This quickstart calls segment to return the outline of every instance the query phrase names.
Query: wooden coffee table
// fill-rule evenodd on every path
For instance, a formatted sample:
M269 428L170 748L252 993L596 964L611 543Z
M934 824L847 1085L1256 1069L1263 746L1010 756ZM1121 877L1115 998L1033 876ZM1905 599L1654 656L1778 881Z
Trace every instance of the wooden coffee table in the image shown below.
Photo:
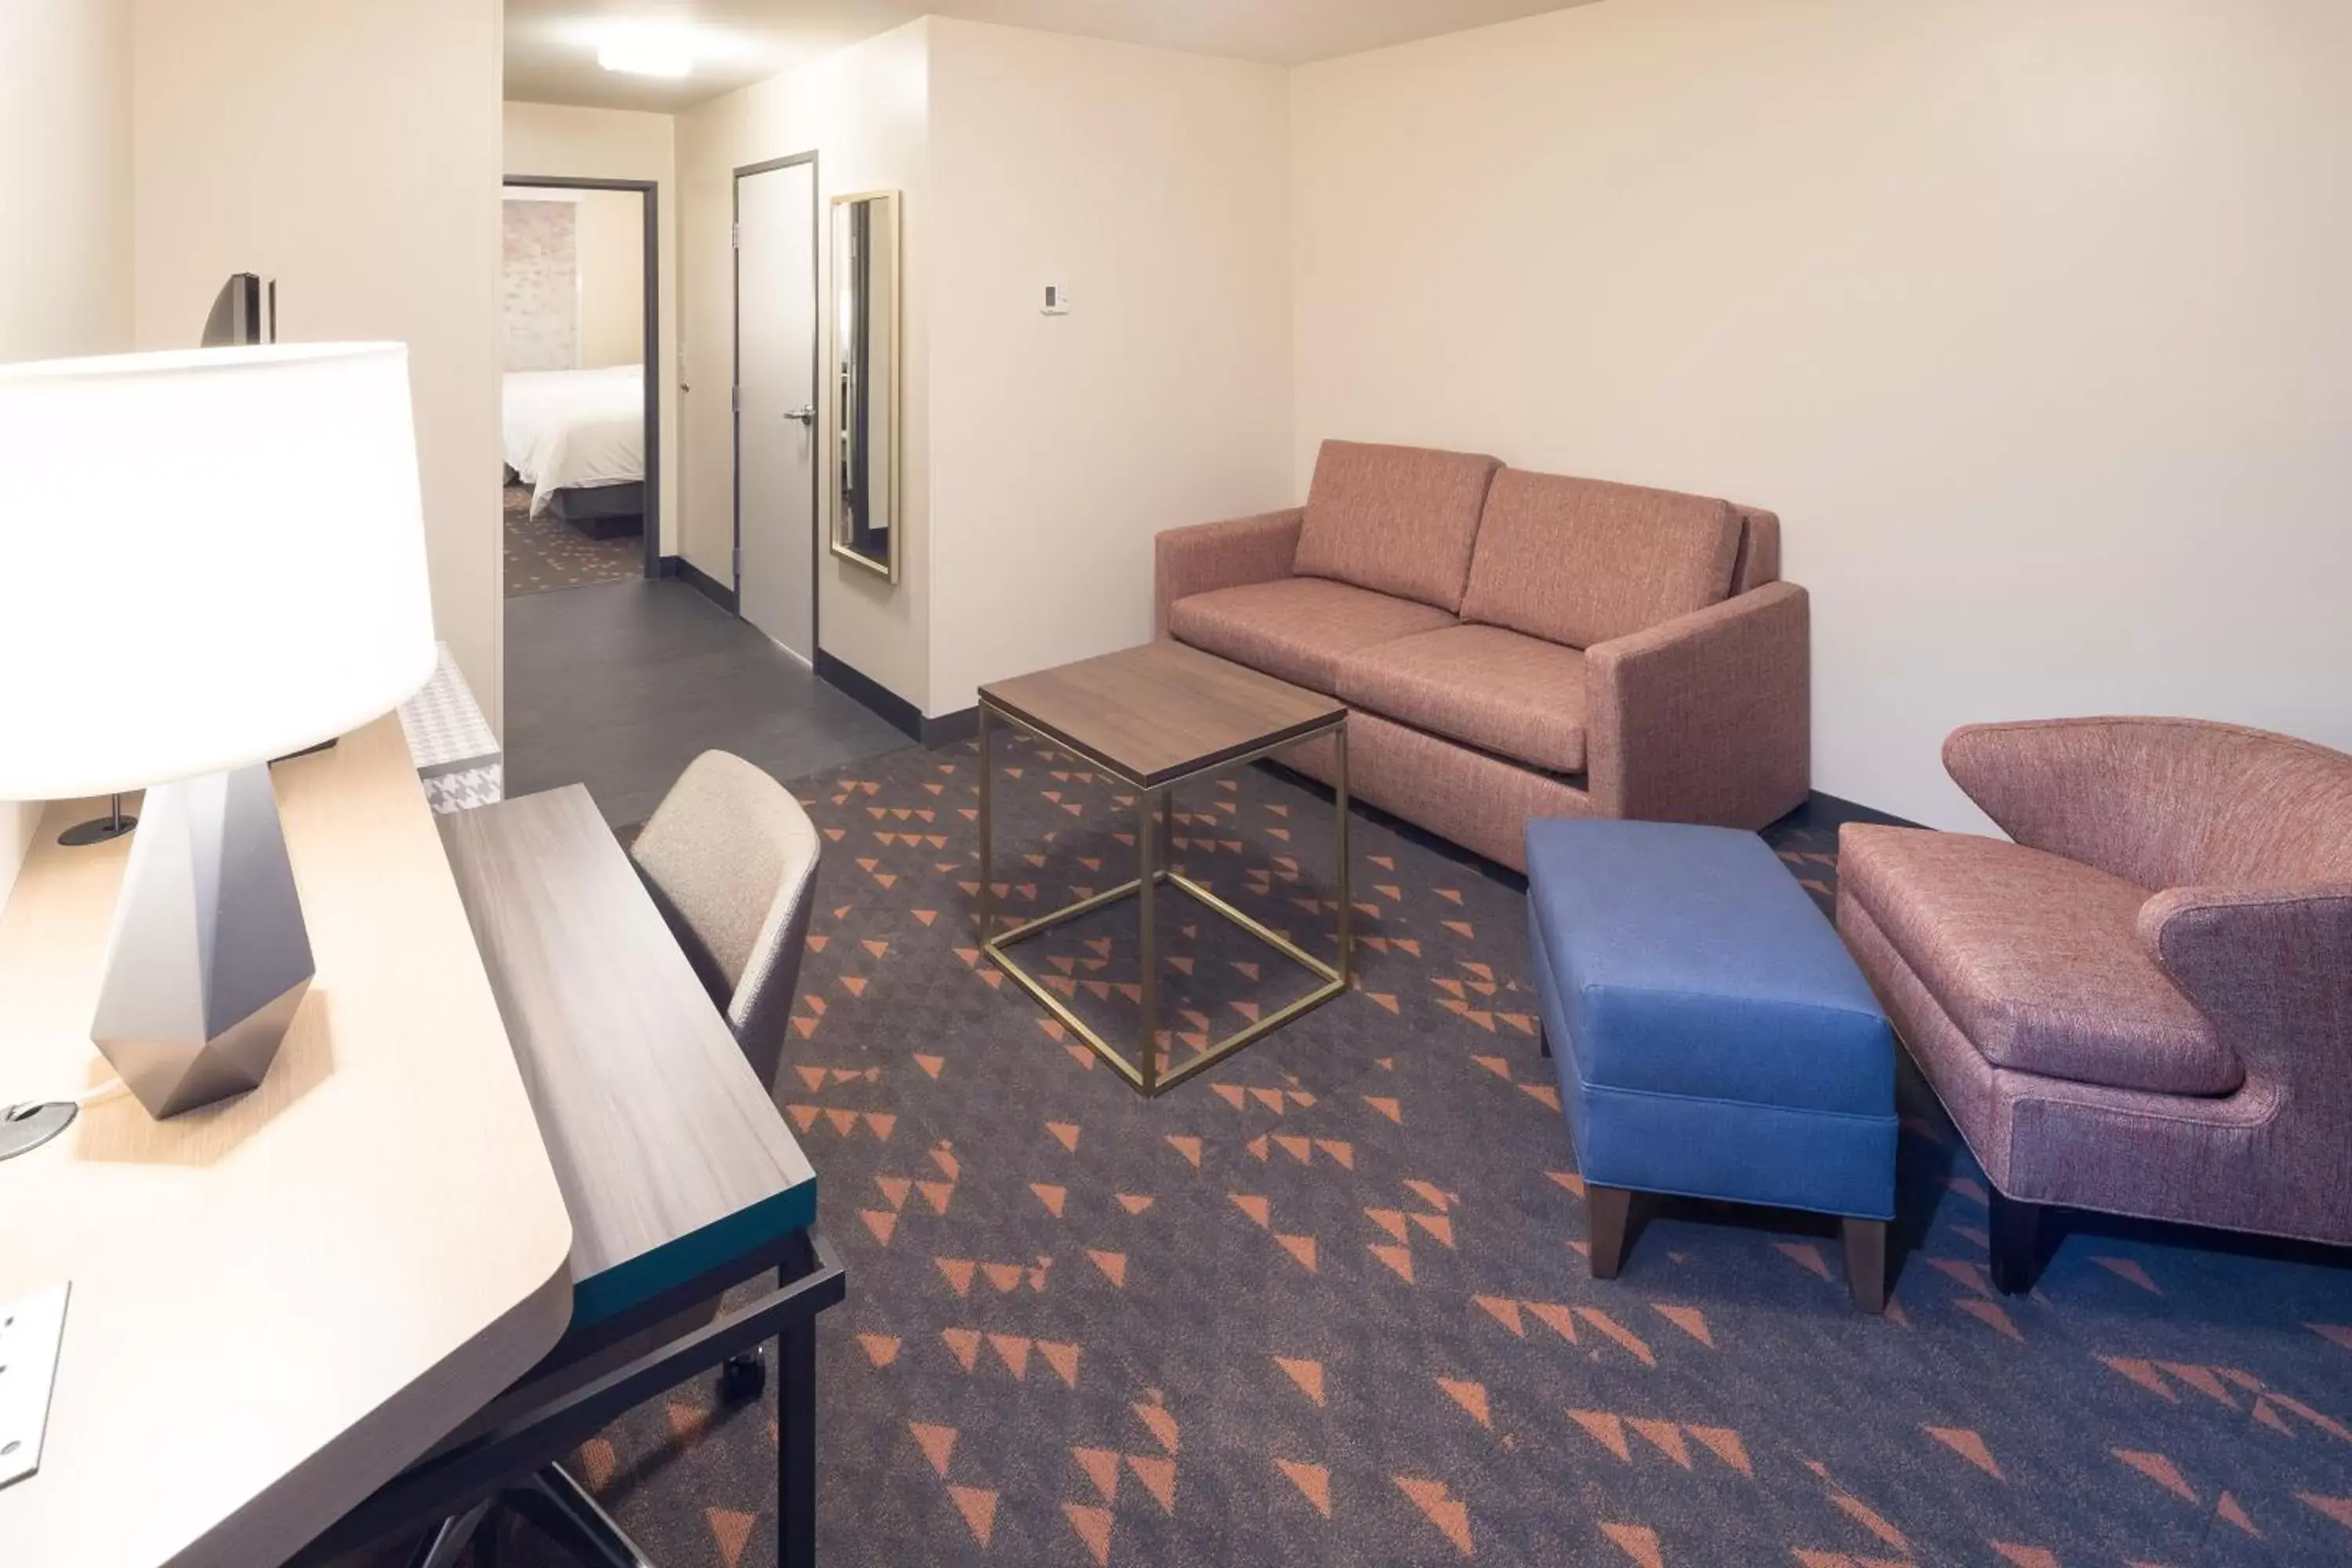
M1346 707L1341 703L1178 643L1160 641L982 687L979 692L980 802L980 914L982 951L1148 1097L1163 1092L1348 989L1351 965ZM1170 1069L1159 1039L1160 971L1152 898L1139 897L1141 1018L1137 1059L1130 1060L1014 961L1008 949L1029 937L1164 882L1181 889L1320 977L1323 984ZM1328 735L1335 744L1339 963L1327 963L1171 867L1175 790L1292 746ZM999 721L1026 730L1132 788L1136 795L1138 865L1136 879L1003 931L994 932L992 737Z

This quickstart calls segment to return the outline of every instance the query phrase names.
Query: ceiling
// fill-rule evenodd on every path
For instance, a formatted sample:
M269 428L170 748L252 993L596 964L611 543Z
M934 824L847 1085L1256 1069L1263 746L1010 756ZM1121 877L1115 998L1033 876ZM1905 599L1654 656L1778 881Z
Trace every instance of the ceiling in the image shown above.
M929 14L1288 65L1302 64L1564 8L1584 0L506 0L505 92L509 100L670 111L707 100ZM604 71L594 59L600 30L618 22L688 24L715 51L682 80L638 77Z

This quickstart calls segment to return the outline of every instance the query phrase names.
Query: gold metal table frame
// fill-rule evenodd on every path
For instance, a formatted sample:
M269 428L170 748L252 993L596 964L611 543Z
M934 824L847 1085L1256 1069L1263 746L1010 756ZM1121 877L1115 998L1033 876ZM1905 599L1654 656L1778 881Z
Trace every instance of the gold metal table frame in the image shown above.
M1349 990L1352 972L1347 730L1344 710L1328 723L1239 754L1224 756L1155 784L1146 783L1112 762L994 705L983 692L978 705L980 868L979 913L982 952L1146 1097L1155 1097L1207 1069L1248 1045ZM1154 900L1138 898L1142 963L1139 1061L1131 1061L1013 959L1008 950L1016 943L1151 887L1171 884L1322 979L1322 984L1208 1047L1181 1066L1163 1071L1160 1034L1160 981ZM1339 963L1328 963L1173 868L1175 790L1328 735L1334 741ZM1133 879L994 934L992 732L998 722L1012 725L1125 784L1135 793L1138 876ZM1158 841L1163 834L1168 841L1164 856Z

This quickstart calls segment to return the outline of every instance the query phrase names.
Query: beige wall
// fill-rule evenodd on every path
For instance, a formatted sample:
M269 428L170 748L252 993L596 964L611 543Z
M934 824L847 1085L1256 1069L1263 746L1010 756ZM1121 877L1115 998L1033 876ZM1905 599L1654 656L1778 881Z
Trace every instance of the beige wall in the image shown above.
M592 369L640 363L645 356L643 196L630 192L588 191L581 196L577 227L581 369Z
M7 214L8 234L0 239L0 362L116 352L130 347L132 237L131 197L131 10L129 0L8 0L0 5L0 213ZM0 904L5 902L38 817L38 806L0 802ZM0 679L32 673L0 670Z
M1287 84L1277 68L934 17L679 116L687 356L710 391L687 395L687 558L725 582L731 542L731 180L734 168L815 149L823 195L887 187L905 193L902 582L896 588L829 558L820 567L820 646L932 716L970 707L981 681L1143 640L1150 631L1151 534L1160 528L1283 504L1290 489ZM1043 317L1037 297L1046 280L1067 284L1078 306L1069 317Z
M817 572L822 647L919 708L929 709L931 479L929 474L931 195L927 73L929 20L926 18L677 116L683 344L683 555L722 584L732 582L733 499L731 395L733 285L731 236L734 169L812 151L819 153L820 195L887 188L903 192L902 581L894 587L863 569L825 556Z
M407 0L387 5L289 0L137 0L135 36L136 331L142 347L192 344L221 280L243 268L276 277L281 337L290 340L393 339L409 345L436 623L494 727L501 723L502 615L498 430L500 10L499 0Z
M937 17L931 22L931 622L928 713L970 708L977 684L1150 639L1153 534L1164 528L1280 507L1291 499L1288 74L1279 68ZM1045 282L1067 285L1076 308L1066 317L1040 313Z
M1942 826L1978 821L1937 763L1941 735L1964 721L2116 710L2229 717L2352 747L2352 5L2314 0L1618 0L1300 70L1296 77L1298 485L1323 436L1475 447L1524 464L1734 496L1784 514L1790 574L1813 590L1817 787Z
M647 369L661 379L662 552L678 553L682 534L682 468L679 338L679 195L676 121L666 114L509 102L503 105L503 163L506 175L656 181L656 184L657 268L662 280L656 321L664 364ZM642 240L636 196L600 198L626 204L632 245ZM635 321L642 306L630 307L632 346L625 358L602 363L630 363L637 357Z

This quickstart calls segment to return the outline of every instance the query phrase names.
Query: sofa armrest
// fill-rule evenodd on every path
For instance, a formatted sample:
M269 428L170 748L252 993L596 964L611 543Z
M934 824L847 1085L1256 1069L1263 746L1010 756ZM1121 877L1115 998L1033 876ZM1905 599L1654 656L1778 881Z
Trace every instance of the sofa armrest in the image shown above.
M2252 1079L2258 1074L2282 1081L2312 1080L2315 1074L2335 1083L2338 1112L2352 1112L2352 881L2284 889L2187 887L2160 891L2141 906L2137 933L2146 949L2238 1055Z
M1160 532L1155 538L1155 594L1153 632L1156 638L1167 637L1171 607L1181 598L1213 590L1281 579L1291 575L1305 513L1301 508L1251 517L1196 525Z
M1761 828L1803 804L1810 793L1810 616L1807 592L1793 584L1773 583L1716 605L1587 649L1588 782L1596 811L1606 816Z

